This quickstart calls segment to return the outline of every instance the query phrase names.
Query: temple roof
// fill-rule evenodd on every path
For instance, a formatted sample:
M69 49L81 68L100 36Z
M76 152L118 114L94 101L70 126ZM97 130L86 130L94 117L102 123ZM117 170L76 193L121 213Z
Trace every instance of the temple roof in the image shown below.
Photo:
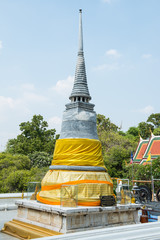
M160 156L160 136L155 136L152 132L151 135L150 139L146 140L143 140L141 137L136 150L136 151L134 155L133 162L135 163L139 163L145 165L150 163L146 161L148 157L150 153L151 154L151 158L152 160Z
M156 157L160 156L160 136L155 136L152 134L149 140L149 142L143 157L143 159L147 159L148 156L151 152L151 158L158 158Z
M73 97L85 97L89 99L90 101L91 97L89 93L87 82L87 78L86 74L85 63L83 49L83 40L82 23L82 11L80 8L79 13L79 44L78 55L76 68L75 75L74 83L73 88L71 94L69 98L70 99Z
M133 158L133 162L140 163L142 159L148 144L149 140L145 140L140 137L140 139L135 153Z

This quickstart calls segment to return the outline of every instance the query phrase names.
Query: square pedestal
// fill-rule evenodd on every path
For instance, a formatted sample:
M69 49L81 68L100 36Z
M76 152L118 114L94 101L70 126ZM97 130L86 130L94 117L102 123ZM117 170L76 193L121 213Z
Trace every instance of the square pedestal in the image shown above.
M140 209L140 205L136 204L120 205L109 207L80 207L82 206L71 208L51 205L43 204L36 201L26 200L19 200L15 203L18 205L18 213L15 219L23 222L28 223L59 232L61 233L65 233L81 231L93 229L113 226L131 224L139 223L138 214L138 210Z

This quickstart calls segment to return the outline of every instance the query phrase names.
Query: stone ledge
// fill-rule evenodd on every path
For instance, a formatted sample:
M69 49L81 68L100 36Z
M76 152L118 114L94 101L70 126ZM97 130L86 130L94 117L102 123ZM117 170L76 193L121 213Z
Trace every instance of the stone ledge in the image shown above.
M17 200L15 204L19 206L20 207L29 208L46 212L48 212L60 214L65 216L67 215L69 216L70 214L74 215L89 214L90 212L95 213L104 212L102 213L109 212L118 212L131 210L130 211L138 210L140 209L140 205L138 204L132 204L124 205L118 204L117 206L99 207L101 206L93 207L85 207L79 206L71 208L69 207L63 207L56 205L51 205L40 203L36 201L30 200Z
M131 224L139 223L138 213L138 209L140 209L140 205L135 204L125 205L121 205L109 207L84 207L80 206L72 208L43 204L36 201L26 200L20 200L15 203L18 205L18 213L15 219L39 226L45 227L52 230L63 233L76 232L85 230L102 228L112 226Z

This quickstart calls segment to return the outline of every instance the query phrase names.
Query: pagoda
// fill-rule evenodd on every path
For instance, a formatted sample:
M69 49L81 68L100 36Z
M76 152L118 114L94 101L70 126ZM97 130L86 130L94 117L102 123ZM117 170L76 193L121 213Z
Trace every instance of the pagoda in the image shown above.
M90 103L91 98L88 87L87 80L83 48L82 16L82 10L79 10L79 44L76 69L73 87L71 94L69 97L70 101L66 106L66 110L64 111L61 129L60 137L56 142L52 164L49 171L46 174L41 183L41 190L37 196L37 200L43 203L55 205L60 205L61 195L61 190L64 185L71 186L78 186L78 205L85 206L100 206L100 196L104 196L113 195L113 183L103 163L101 142L98 139L96 123L96 114L94 110L94 104Z

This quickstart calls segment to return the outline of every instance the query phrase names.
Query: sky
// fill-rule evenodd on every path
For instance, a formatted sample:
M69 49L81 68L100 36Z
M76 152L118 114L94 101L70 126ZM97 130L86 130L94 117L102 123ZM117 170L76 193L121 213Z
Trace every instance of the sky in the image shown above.
M57 133L60 132L62 117L65 105L70 102L69 97L72 89L76 64L78 47L78 37L79 9L82 9L83 34L84 52L86 67L88 86L92 98L91 103L95 103L95 109L96 113L104 115L126 132L130 126L137 126L139 122L146 121L150 114L160 112L160 102L159 98L160 80L160 0L154 0L75 0L0 0L0 7L0 126L0 151L4 150L8 140L16 137L20 133L19 126L21 122L31 121L34 114L41 114L48 123L50 129L55 128Z

